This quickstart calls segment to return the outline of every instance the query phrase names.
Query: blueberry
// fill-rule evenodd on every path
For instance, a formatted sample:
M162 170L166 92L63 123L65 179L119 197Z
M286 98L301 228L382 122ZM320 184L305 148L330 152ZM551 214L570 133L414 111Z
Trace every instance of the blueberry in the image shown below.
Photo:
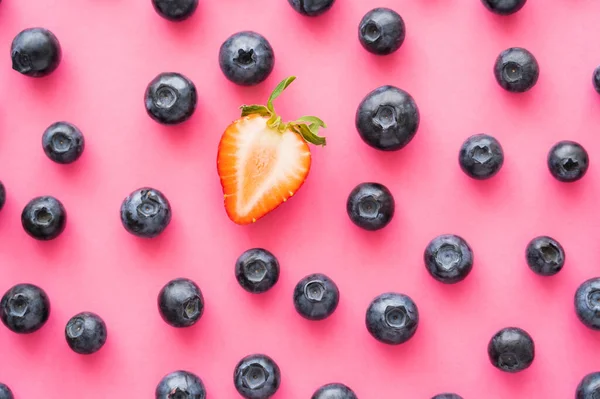
M365 182L358 185L351 191L347 200L347 213L353 223L359 227L369 231L373 231L381 229L388 225L394 216L395 210L395 204L393 196L387 187L378 183Z
M495 77L499 85L506 90L510 92L521 93L529 90L536 84L539 76L539 66L534 56L527 50L523 48L515 47L503 51L497 58L495 63L494 72Z
M169 224L171 219L171 209L170 204L162 192L152 188L145 187L132 192L129 196L125 198L121 206L121 220L123 225L128 232L139 237L148 238L152 238L157 236L164 231Z
M85 142L82 132L75 126L67 122L56 122L48 127L45 131L42 137L42 144L45 154L53 161L60 164L69 164L77 160L81 155L85 146Z
M280 270L279 264L277 258L270 252L261 248L255 248L245 251L237 260L235 266L235 275L238 282L243 289L251 293L264 293L273 287L277 282L279 278Z
M576 313L580 321L589 328L595 330L600 330L600 278L593 278L587 280L577 288L574 299Z
M322 320L330 316L337 308L339 301L339 290L335 283L328 277L322 274L310 274L299 281L295 288L293 296L294 304L296 310L300 315L309 320Z
M355 123L360 136L365 143L376 149L384 151L397 151L406 146L414 137L418 129L420 121L420 116L418 108L413 98L405 91L393 86L381 86L367 94L358 107L356 114Z
M27 334L32 333L38 330L45 324L49 317L50 311L50 303L47 295L43 289L31 284L17 284L11 288L5 293L0 301L0 316L3 323L9 330L19 334Z
M0 182L0 210L2 209L5 203L6 199L6 192L5 187L1 181Z
M321 387L312 395L311 399L357 399L356 394L347 386L343 384L339 383L331 383Z
M22 31L13 39L11 49L12 69L24 75L31 77L41 77L46 76L55 71L61 62L62 54L60 43L54 34L48 30L43 28L30 28Z
M203 296L198 286L191 280L184 278L177 278L167 283L161 290L158 296L158 306L160 315L166 323L174 327L180 328L192 326L200 319L204 311L204 301Z
M585 375L578 385L576 391L576 399L596 399L600 397L600 372L595 372Z
M453 393L443 393L435 396L431 399L463 399L461 396Z
M96 314L91 312L82 312L72 317L65 326L65 336L67 343L72 350L79 354L92 354L100 350L106 342L107 336L107 330L106 325L102 318Z
M374 338L383 343L391 345L398 345L404 343L414 336L418 327L419 321L419 314L417 306L409 296L397 293L385 293L376 297L370 304L366 313L366 326L368 331Z
M257 33L250 31L242 31L231 36L220 46L219 59L220 68L227 79L236 84L244 86L249 86L256 85L264 81L271 73L274 67L275 58L273 49L265 37Z
M443 283L450 284L458 283L466 278L471 271L473 266L473 252L467 243L462 237L455 235L440 235L432 240L428 245L424 253L424 260L426 268L433 278Z
M167 125L172 125L181 123L189 119L195 111L197 104L197 93L196 88L193 82L185 76L178 73L166 72L158 75L147 86L144 100L147 113L154 120L159 123Z
M206 399L206 390L202 381L198 376L188 371L179 370L171 373L163 377L159 383L155 391L155 399Z
M247 399L267 399L273 396L279 388L281 376L279 366L269 357L262 354L253 354L242 359L236 366L234 373L234 385L240 395Z
M306 16L317 16L323 14L331 8L335 2L335 0L288 0L289 4L299 13Z
M488 179L496 175L500 170L504 162L504 156L503 149L499 142L494 137L484 134L477 134L468 138L462 145L459 152L459 164L464 173L473 179L482 180Z
M387 55L392 53L399 49L404 41L406 33L404 21L398 13L388 8L375 8L367 13L360 22L358 34L360 42L365 49L373 54L382 55Z
M529 268L535 273L542 276L551 276L556 274L563 268L565 260L565 254L563 248L557 241L550 237L546 236L540 236L531 240L528 245L526 251L526 257Z
M521 9L525 4L527 0L481 0L484 6L490 11L496 14L501 15L510 15L515 13Z
M185 20L192 16L196 10L198 5L198 0L152 0L152 3L157 13L162 17L168 20L176 22Z
M6 385L2 383L0 383L0 399L14 399L13 393L12 392L10 388Z
M43 196L32 199L24 208L21 215L22 225L26 233L37 240L51 240L56 238L64 231L67 220L67 213L62 203L56 198L49 196Z
M533 362L535 355L535 349L533 340L527 332L519 328L513 327L508 327L499 331L493 336L488 345L488 354L491 364L500 370L511 373L515 373L527 369Z
M554 145L549 152L547 162L550 173L558 180L562 182L574 182L582 178L587 172L589 165L589 159L587 151L579 143L572 141L561 141Z
M598 66L594 71L592 80L593 86L596 91L596 92L600 93L600 66Z

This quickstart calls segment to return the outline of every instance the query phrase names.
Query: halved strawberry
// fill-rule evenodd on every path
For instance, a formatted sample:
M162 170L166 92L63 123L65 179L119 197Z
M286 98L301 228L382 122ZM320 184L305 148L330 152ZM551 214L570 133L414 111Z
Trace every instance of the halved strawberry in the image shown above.
M294 122L283 123L273 109L273 102L296 78L290 77L281 82L275 89L268 100L267 106L259 105L242 106L242 117L231 124L224 132L219 145L217 159L217 168L223 189L225 209L230 219L237 224L247 224L255 222L293 196L305 181L311 167L311 154L308 144L325 145L325 138L318 135L318 129L325 126L324 122L318 118L310 116L300 118Z

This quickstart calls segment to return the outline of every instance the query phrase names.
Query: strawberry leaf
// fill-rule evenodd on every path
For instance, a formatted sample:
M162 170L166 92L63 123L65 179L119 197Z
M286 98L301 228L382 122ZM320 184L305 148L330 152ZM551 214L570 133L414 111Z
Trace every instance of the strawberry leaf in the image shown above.
M305 122L311 125L310 126L310 127L315 126L325 128L327 127L324 121L317 117L311 116L304 116L297 119L298 122Z
M297 78L294 76L292 76L285 79L277 85L275 89L273 91L268 100L267 105L268 110L272 113L274 113L273 101L282 94L282 92Z
M322 146L326 146L326 138L318 135L318 128L314 130L307 125L302 123L303 124L294 124L292 125L295 131L306 141L312 144Z
M239 108L242 110L242 117L249 116L247 115L257 114L263 116L270 116L271 112L265 106L261 105L244 105Z

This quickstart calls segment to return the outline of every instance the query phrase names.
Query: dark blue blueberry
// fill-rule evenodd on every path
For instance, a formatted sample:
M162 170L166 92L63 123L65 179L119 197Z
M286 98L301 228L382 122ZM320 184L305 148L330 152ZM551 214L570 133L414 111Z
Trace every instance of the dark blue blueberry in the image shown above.
M164 194L158 190L151 188L145 187L137 190L124 199L120 211L122 224L127 231L134 235L145 238L152 238L157 236L164 231L169 224L171 219L171 209L170 204Z
M242 31L231 36L220 46L219 59L220 68L227 79L236 84L244 86L249 86L256 85L264 81L271 73L274 67L275 58L273 49L265 37L257 33L249 31Z
M499 331L493 336L488 345L488 354L491 364L500 370L511 373L515 373L527 369L533 362L535 355L535 349L534 342L530 335L525 331L519 328L513 327L508 327Z
M299 13L303 15L310 16L317 16L323 14L331 8L335 2L335 0L288 0L289 4Z
M72 317L68 322L65 328L65 338L70 348L75 352L79 354L92 354L100 350L107 340L107 330L106 325L102 318L96 314L91 312L82 312Z
M586 375L582 379L578 385L576 391L575 399L596 399L600 398L600 372L594 372Z
M13 393L12 392L8 386L2 383L0 383L0 399L14 399Z
M167 125L172 125L181 123L189 119L195 111L197 104L197 92L194 83L184 75L178 73L166 72L158 75L147 86L144 100L147 113L154 120L159 123Z
M278 282L280 271L280 267L277 258L270 252L261 248L254 248L246 251L237 259L235 266L235 275L238 282L243 289L251 293L264 293L273 287Z
M310 274L299 281L295 288L293 296L294 304L296 310L300 315L309 320L322 320L330 316L337 308L339 301L339 290L335 283L328 277L323 274Z
M376 297L370 304L366 313L366 326L368 331L374 338L383 343L391 345L398 345L404 343L414 336L418 327L419 321L419 314L418 309L415 303L409 296L398 293L385 293Z
M49 317L50 311L50 305L49 298L43 289L31 284L18 284L9 289L3 296L0 302L0 314L3 324L12 331L19 334L27 334L32 333L38 330L45 324Z
M1 181L0 182L0 210L2 209L5 203L6 199L6 192L5 187Z
M347 386L343 384L339 383L331 383L321 387L312 395L311 399L357 399L356 394Z
M481 180L489 179L497 174L503 165L504 161L504 156L503 149L499 142L494 137L484 134L477 134L468 138L462 145L459 152L459 164L462 170L470 177L474 179Z
M393 196L387 187L378 183L367 182L360 184L353 189L349 195L347 201L347 213L353 223L359 227L369 231L373 231L381 229L388 225L392 219L395 213L395 202Z
M180 328L192 326L200 319L204 311L204 301L203 296L199 288L192 280L184 278L177 278L167 283L161 290L158 296L158 306L160 315L166 323L174 327Z
M196 10L198 5L198 0L152 0L153 7L159 15L168 20L176 22L185 20L192 16Z
M56 122L48 127L43 134L42 139L42 144L45 154L53 161L60 164L69 164L77 160L81 155L84 150L85 144L84 136L78 128L72 124L67 122Z
M277 391L280 385L281 376L279 366L269 357L262 354L253 354L244 358L236 365L233 376L235 388L241 396L247 399L267 399L273 396Z
M463 399L461 396L453 393L443 393L435 396L431 399Z
M499 85L506 90L510 92L521 93L529 90L537 83L539 75L539 66L533 54L523 48L516 47L505 50L497 57L494 68L494 75Z
M22 212L21 217L22 226L27 234L36 239L45 241L54 239L60 235L64 230L67 222L67 213L62 203L54 197L48 196L41 196L33 199L25 206Z
M206 390L202 381L198 376L188 371L179 370L171 373L163 377L156 388L155 395L155 399L206 399Z
M458 283L466 278L471 271L473 266L473 252L467 243L462 237L455 235L440 235L432 240L428 245L424 253L424 260L426 268L433 278L443 283L450 284Z
M529 268L535 273L542 276L551 276L556 274L563 268L565 261L565 253L562 247L557 241L550 237L546 236L540 236L531 240L528 245L526 251L526 257Z
M414 100L407 92L393 86L382 86L367 94L358 107L355 119L355 124L360 136L365 143L376 149L384 151L397 151L406 146L414 137L418 129L420 121L420 116L418 108Z
M373 54L382 55L387 55L392 53L399 49L404 41L406 33L404 21L398 13L388 8L375 8L367 13L360 22L358 33L360 42L365 49Z
M576 313L580 321L589 328L595 330L600 330L600 278L592 278L587 280L579 286L575 294L574 300Z
M600 93L600 66L598 66L594 71L592 79L593 86L595 90L599 93Z
M547 164L551 174L558 180L562 182L574 182L582 178L587 172L589 165L589 159L587 151L579 143L572 141L561 141L553 146L549 152L547 160Z
M510 15L515 13L521 9L525 4L527 0L481 0L484 6L490 11L496 14L501 15Z
M54 34L48 30L43 28L30 28L22 31L14 38L11 47L12 68L22 74L31 77L42 77L50 74L59 66L62 56L61 46L58 40Z

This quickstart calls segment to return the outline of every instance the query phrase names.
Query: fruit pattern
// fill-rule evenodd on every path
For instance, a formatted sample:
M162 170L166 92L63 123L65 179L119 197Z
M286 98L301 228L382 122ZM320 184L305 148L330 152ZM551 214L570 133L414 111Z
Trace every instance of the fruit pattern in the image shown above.
M217 169L223 189L225 210L232 221L238 224L252 224L291 198L308 177L311 164L309 144L324 146L327 142L318 132L326 123L315 116L304 116L286 123L274 110L274 101L296 78L290 76L276 87L265 105L242 105L240 118L225 129L218 148ZM409 93L394 86L382 86L367 94L356 110L356 129L364 143L380 151L397 151L408 145L418 131L421 118L417 105ZM256 32L242 31L227 38L219 50L219 65L226 78L237 85L252 86L262 83L271 73L275 62L274 51L267 39ZM387 292L374 298L366 311L365 326L373 338L385 344L398 345L411 339L419 327L419 311L416 303L404 293ZM197 105L197 89L190 79L180 73L166 72L157 76L148 84L144 101L147 113L157 123L171 125L183 123L193 115ZM15 71L32 78L46 77L60 66L62 51L58 38L46 28L30 28L18 33L11 46L12 67ZM142 238L155 238L168 227L171 219L171 207L165 195L155 188L142 187L124 198L120 212L122 224L129 233ZM3 295L0 304L0 318L7 328L18 334L30 334L42 328L50 316L50 301L43 289L31 284L17 284ZM474 252L462 236L442 235L433 239L423 253L424 264L431 277L444 284L456 284L467 278L474 265ZM390 189L376 182L365 182L355 187L347 198L347 215L357 227L370 231L385 228L395 215L395 202ZM165 323L177 328L191 327L203 316L204 298L198 285L192 279L178 278L166 283L157 296L158 311ZM389 8L375 8L364 15L358 26L358 39L366 51L383 56L397 51L405 41L406 29L402 16ZM241 359L234 369L233 383L241 396L250 399L267 399L277 393L282 375L277 363L266 354L252 354ZM302 278L293 291L293 301L297 313L306 319L316 321L325 319L335 313L341 295L334 280L317 272ZM502 329L491 337L488 347L489 361L499 370L514 373L527 369L535 360L535 340L523 329L511 326ZM464 173L475 180L490 179L500 171L504 162L503 148L497 139L484 133L468 137L460 148L458 162ZM515 47L503 51L496 59L493 72L500 87L515 94L528 91L537 83L540 68L533 54L526 49ZM275 255L263 248L252 248L240 255L235 265L235 276L241 288L252 294L263 294L278 282L280 267ZM53 240L62 233L67 223L67 210L57 198L46 196L32 199L23 209L21 217L23 229L35 240ZM100 316L91 312L81 312L70 319L65 327L65 338L70 348L78 354L89 355L101 350L108 337L107 326ZM84 134L74 125L61 120L48 127L42 135L42 148L49 159L61 165L76 162L85 148ZM588 153L579 143L562 140L552 147L547 156L548 171L560 182L575 182L585 175L589 165ZM524 255L531 271L541 276L551 276L560 272L565 262L565 249L552 237L541 236L530 240ZM178 370L165 376L156 387L156 399L205 399L207 395L202 379L191 372ZM589 329L600 330L600 277L581 283L574 296L575 314ZM156 12L165 19L175 22L189 18L198 7L198 0L151 0ZM288 0L290 5L303 16L314 17L330 10L335 0ZM351 388L341 383L329 383L315 390L312 399L357 399ZM600 371L585 376L576 388L576 399L592 399L600 396ZM487 9L499 15L508 15L518 12L527 0L480 0ZM0 399L13 399L13 394L8 386L0 383ZM595 90L600 93L600 70L599 66L594 72L592 82ZM442 393L431 399L462 399L457 393ZM0 211L6 199L6 190L0 181Z

